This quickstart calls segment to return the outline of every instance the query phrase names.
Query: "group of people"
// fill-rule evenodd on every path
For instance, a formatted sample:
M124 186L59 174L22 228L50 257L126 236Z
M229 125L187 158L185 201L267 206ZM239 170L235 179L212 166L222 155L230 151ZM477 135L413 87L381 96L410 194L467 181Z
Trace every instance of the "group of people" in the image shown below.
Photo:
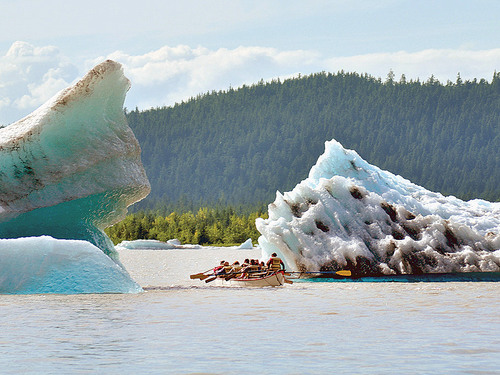
M245 259L243 263L240 264L238 260L231 264L225 260L221 261L219 266L215 267L213 271L215 275L220 277L230 275L239 278L248 278L261 277L269 272L274 272L285 269L284 262L278 257L276 253L273 253L268 261L265 263L256 259Z

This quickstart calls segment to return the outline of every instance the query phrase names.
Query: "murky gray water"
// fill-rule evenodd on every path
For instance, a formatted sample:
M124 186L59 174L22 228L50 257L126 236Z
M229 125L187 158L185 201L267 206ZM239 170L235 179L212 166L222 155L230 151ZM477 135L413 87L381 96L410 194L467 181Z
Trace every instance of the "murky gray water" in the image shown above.
M182 374L198 373L221 374L238 374L250 372L261 374L318 374L323 373L404 374L500 374L500 283L296 283L279 288L256 289L236 288L218 288L189 278L189 274L206 270L219 259L232 260L261 255L253 250L185 250L181 251L126 251L121 254L122 261L134 278L146 288L146 292L134 295L40 295L26 296L0 295L0 356L1 374L84 373L123 374L127 373Z

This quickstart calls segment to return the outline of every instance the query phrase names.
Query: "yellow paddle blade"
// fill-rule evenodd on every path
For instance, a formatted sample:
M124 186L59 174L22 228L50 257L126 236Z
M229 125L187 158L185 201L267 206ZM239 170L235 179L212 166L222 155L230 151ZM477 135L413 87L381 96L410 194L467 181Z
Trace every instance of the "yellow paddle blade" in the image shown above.
M341 271L337 271L336 274L340 276L348 276L348 277L352 275L350 270L339 270Z

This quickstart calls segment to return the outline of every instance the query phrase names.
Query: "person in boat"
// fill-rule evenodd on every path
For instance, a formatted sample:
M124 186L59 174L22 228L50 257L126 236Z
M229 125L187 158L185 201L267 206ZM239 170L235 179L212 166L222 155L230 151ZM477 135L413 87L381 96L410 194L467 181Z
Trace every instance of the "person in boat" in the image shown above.
M271 257L270 258L267 263L267 266L269 270L274 272L277 271L281 270L285 270L285 265L283 261L278 257L276 253L272 253Z
M226 275L226 274L230 273L233 267L228 263L230 262L225 261L222 266L218 271L216 274L218 276Z
M242 270L242 278L252 278L253 274L257 271L259 270L259 266L258 261L257 261L253 259L251 261L250 259L249 265Z
M232 267L230 271L231 274L235 274L234 275L233 277L237 277L240 276L242 268L242 267L239 262L240 261L235 261L232 265Z
M219 266L214 267L213 272L214 275L217 275L219 271L220 272L223 268L225 263L225 261L223 260L221 261Z

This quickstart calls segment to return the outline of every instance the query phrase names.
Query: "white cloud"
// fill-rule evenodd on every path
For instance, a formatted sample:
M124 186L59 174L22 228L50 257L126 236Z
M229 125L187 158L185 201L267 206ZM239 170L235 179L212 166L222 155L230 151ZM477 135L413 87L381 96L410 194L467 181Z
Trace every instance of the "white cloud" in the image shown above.
M28 114L37 107L42 104L60 90L68 86L78 75L78 70L62 56L57 48L52 46L36 47L28 43L18 41L13 44L4 56L0 56L0 124L8 124Z
M137 107L142 109L173 104L205 92L237 87L275 78L325 71L335 72L340 71L366 73L384 79L391 68L396 75L397 80L402 73L408 78L425 80L433 74L440 82L455 81L458 72L463 79L484 78L490 81L494 70L500 70L500 49L480 50L470 50L432 49L414 52L379 53L340 57L324 56L315 51L299 50L286 51L264 47L246 47L210 49L201 46L194 48L183 45L173 47L167 46L137 56L123 51L117 51L108 55L82 62L80 66L73 64L55 47L49 46L39 47L23 42L16 42L0 60L0 124L7 124L26 115L52 96L84 74L86 70L107 58L113 59L123 64L125 73L132 83L125 105L130 109Z
M315 64L320 57L316 52L298 50L294 51L279 51L273 48L255 47L240 47L232 49L223 48L212 50L203 47L191 48L187 46L181 45L174 47L166 46L142 55L131 55L118 51L101 58L92 60L92 65L106 58L113 59L123 64L126 75L132 80L132 86L125 104L131 108L135 107L144 108L173 104L208 91L226 89L231 86L238 87L244 84L251 84L263 79L265 80L280 76L293 74L302 70L315 71Z
M356 71L360 73L368 73L376 77L385 78L391 68L397 77L404 73L407 78L425 80L432 75L445 84L448 80L455 82L458 72L463 80L479 79L483 78L490 81L495 70L500 70L500 49L478 50L430 49L412 53L403 51L392 53L379 53L345 57L336 57L327 59L326 63L328 70L337 71L342 69L346 71Z

